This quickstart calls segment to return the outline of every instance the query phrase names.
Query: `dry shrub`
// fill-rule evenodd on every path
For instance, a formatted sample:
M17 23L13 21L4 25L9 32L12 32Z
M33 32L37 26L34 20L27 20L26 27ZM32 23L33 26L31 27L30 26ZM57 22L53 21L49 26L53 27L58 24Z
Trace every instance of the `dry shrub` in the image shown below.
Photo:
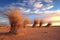
M23 20L22 16L20 12L17 8L13 8L9 10L9 13L7 10L7 14L5 15L7 15L10 22L11 28L10 32L12 33L16 33L18 28L23 26L21 26Z
M42 20L41 18L39 25L39 27L42 27L42 25L44 22L43 18Z
M36 28L37 23L38 25L38 20L36 19L34 19L33 29L35 26Z
M26 18L25 18L24 22L23 25L24 23L24 28L28 25L26 24L30 24L30 19Z

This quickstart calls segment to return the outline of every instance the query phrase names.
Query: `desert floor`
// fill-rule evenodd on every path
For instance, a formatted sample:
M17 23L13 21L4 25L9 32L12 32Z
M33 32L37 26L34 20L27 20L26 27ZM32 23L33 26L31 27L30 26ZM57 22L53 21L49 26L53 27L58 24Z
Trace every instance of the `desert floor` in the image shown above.
M18 34L14 35L15 34L2 35L0 35L0 40L60 40L60 27L42 27L40 28L22 28L18 29Z

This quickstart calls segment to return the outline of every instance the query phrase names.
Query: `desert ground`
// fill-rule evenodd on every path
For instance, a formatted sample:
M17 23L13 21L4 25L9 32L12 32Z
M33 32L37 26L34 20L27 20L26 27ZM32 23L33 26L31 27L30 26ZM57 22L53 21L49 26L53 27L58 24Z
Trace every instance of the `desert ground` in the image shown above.
M14 35L16 34L10 34L6 35L4 34L0 35L0 40L60 40L60 27L42 27L40 28L19 28L17 32L19 34ZM8 26L7 29L5 27L4 29L0 28L0 33L3 32L8 32L9 30ZM5 31L2 31L3 30Z

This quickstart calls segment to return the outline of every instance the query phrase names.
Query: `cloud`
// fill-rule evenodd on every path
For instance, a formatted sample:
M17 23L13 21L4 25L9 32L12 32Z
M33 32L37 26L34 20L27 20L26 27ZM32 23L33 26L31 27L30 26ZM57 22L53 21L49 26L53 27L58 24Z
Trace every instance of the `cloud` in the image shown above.
M59 18L60 18L60 10L55 10L55 11L44 11L43 14L40 14L40 16L43 16L44 20L47 22L52 20L53 21L54 20L55 21L54 19L56 19L56 20L60 20ZM55 18L53 19L53 18Z
M17 7L23 12L27 9L23 7L22 7Z
M54 2L51 0L43 0L48 3Z
M8 22L8 18L3 15L0 15L0 22Z
M38 9L34 11L35 14L39 14L44 13L39 10L41 9Z
M40 8L44 5L42 3L38 2L37 1L34 5L35 8Z
M43 11L46 10L48 10L54 7L53 2L53 0L24 0L21 2L12 3L9 5L20 7L24 7L26 9L27 8L33 10L39 10L39 9ZM45 2L47 4L42 3Z
M2 25L6 25L10 26L9 23L10 25L8 18L3 18L5 17L0 16L0 24Z
M32 10L28 9L24 11L24 12L28 13Z
M9 5L15 6L19 5L20 6L26 6L26 4L24 3L20 3L16 2L18 3L12 3Z
M27 4L33 5L35 1L36 3L36 0L29 0L29 3Z
M53 4L52 6L50 6L46 9L50 9L54 7Z
M31 9L28 9L23 7L19 7L20 11L23 13L31 13Z
M47 14L51 14L55 12L53 11L46 11L43 13Z
M42 10L48 10L53 8L55 6L51 5L48 5L50 6L43 7Z
M8 9L13 7L16 7L21 10L20 10L23 13L25 12L25 13L29 13L30 12L30 13L42 13L41 11L46 11L46 10L49 10L54 7L53 2L52 0L23 0L22 2L16 2L14 3L15 2L11 3L12 4L6 5L2 10L4 10L4 9ZM43 2L46 2L47 4L43 4ZM32 10L34 10L32 11ZM48 2L48 3L47 2ZM33 11L34 11L34 12Z
M46 11L42 12L38 10L37 10L33 12L41 16L45 19L53 16L60 16L60 10L50 11Z
M57 10L53 11L46 11L43 13L50 14L48 13L56 14L60 14L60 10Z
M39 12L39 10L36 10L33 12L38 14Z
M60 10L57 10L53 11L45 11L43 15L44 16L47 18L48 16L48 18L54 16L60 16Z
M39 0L41 1L36 1L33 5L34 8L32 9L35 10L39 9L43 11L52 9L54 7L53 2L52 0ZM43 2L47 3L45 4L41 3Z

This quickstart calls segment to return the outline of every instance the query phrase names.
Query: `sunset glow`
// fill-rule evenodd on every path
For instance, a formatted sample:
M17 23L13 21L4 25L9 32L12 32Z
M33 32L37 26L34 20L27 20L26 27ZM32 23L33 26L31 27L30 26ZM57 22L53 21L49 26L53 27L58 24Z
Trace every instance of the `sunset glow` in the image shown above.
M49 20L52 21L60 21L60 16L52 16L54 17L50 17Z

